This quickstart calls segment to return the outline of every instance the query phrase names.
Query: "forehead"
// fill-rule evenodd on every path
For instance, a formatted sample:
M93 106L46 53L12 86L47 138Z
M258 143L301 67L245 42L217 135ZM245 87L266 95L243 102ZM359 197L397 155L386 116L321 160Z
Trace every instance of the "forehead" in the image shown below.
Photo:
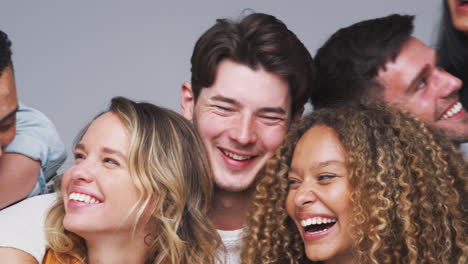
M219 63L216 73L216 77L212 86L201 90L201 94L209 97L219 95L232 99L242 104L249 105L253 107L276 107L281 106L289 109L291 101L289 91L289 87L286 81L274 73L268 72L261 68L254 70L245 65L234 62L230 60L224 60Z
M98 147L96 148L106 147L123 151L127 149L129 144L128 140L129 141L126 129L117 114L111 112L107 112L96 119L92 122L88 128L79 143L85 143L89 147Z
M345 150L337 134L334 129L323 125L315 125L308 130L298 141L295 148L292 163L292 167L309 167L314 165L332 160L336 161L345 162Z
M436 54L435 50L427 46L417 39L411 36L410 39L405 43L394 61L390 61L385 64L384 68L379 71L377 78L380 81L384 88L384 97L395 97L404 94L411 84L425 68L432 68L436 66Z
M15 85L13 72L11 67L7 67L0 75L0 120L2 119L16 109L18 105L17 98L16 89Z

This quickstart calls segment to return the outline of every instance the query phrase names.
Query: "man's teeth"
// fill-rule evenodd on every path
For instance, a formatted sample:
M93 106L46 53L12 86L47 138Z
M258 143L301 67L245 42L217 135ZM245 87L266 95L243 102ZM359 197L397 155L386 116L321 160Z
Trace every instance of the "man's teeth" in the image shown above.
M462 104L459 102L455 104L447 111L445 113L440 119L441 120L447 119L459 113L463 108Z
M310 218L305 220L301 220L301 226L304 227L308 226L313 225L325 224L332 223L336 222L336 219L329 218L315 217L314 218Z
M97 204L101 202L92 197L88 195L79 193L71 193L69 196L69 200L73 200L83 202L93 204Z
M227 156L233 159L241 161L247 160L252 158L252 156L246 156L238 155L234 153L226 151L227 150L222 150L223 153Z

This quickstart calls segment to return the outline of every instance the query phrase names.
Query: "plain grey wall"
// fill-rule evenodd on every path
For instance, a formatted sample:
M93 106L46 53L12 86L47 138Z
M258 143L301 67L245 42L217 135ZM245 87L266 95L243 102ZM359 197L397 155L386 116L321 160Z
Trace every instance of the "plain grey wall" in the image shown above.
M151 102L179 111L179 93L182 82L190 79L190 57L195 42L202 33L214 24L216 18L224 17L237 18L245 8L274 15L286 23L291 30L296 33L313 55L323 42L339 28L366 19L397 13L416 15L415 36L428 44L433 42L435 29L440 16L441 0L354 0L252 1L241 0L231 1L199 0L195 1L93 0L70 1L56 0L14 0L2 1L0 9L0 29L8 33L13 43L14 60L18 93L21 101L44 112L55 124L69 151L76 134L92 117L105 108L112 97L118 95Z

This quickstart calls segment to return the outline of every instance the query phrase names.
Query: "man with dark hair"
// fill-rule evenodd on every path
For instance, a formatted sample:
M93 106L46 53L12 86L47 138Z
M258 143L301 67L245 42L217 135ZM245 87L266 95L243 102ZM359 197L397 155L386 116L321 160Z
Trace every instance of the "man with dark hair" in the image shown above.
M0 31L0 158L7 147L11 142L15 136L16 128L15 122L16 120L16 113L18 109L18 103L13 73L10 48L11 44L6 34Z
M192 120L202 137L208 151L216 187L210 217L222 238L227 251L220 256L224 263L240 263L239 255L241 249L242 231L246 214L250 205L256 181L267 160L271 157L283 141L285 134L293 120L300 118L315 76L312 59L307 50L298 38L278 19L270 15L256 13L245 17L239 21L221 19L200 37L195 46L191 60L192 66L192 74L191 83L185 82L182 87L182 112L185 117Z
M65 149L52 123L43 114L36 110L25 106L18 102L14 77L14 72L12 60L11 43L6 34L0 30L0 209L25 198L47 192L46 181L50 179L55 175L57 170L64 161L66 156Z
M439 67L436 52L411 35L413 30L413 16L395 15L363 21L339 30L331 36L318 51L315 58L318 75L318 87L311 93L312 103L315 109L353 101L373 99L382 100L408 110L422 120L433 126L439 128L449 139L458 144L468 141L468 117L459 100L458 93L462 84L460 80Z

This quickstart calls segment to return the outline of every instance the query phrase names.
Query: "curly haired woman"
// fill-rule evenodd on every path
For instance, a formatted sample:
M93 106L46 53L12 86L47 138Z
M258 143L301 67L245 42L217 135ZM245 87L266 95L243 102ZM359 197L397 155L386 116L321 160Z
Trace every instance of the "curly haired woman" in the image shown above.
M468 167L462 156L452 144L431 131L423 122L383 105L358 104L337 109L324 109L310 114L291 130L277 156L267 164L266 173L257 186L255 200L250 217L250 227L243 254L243 263L310 263L316 262L331 263L409 263L414 264L429 263L464 264L468 262L467 221Z
M142 263L167 264L192 263L214 263L219 238L206 216L211 200L212 186L210 165L202 141L190 123L175 112L147 103L137 103L121 97L112 99L110 110L98 116L79 137L74 151L75 163L64 175L56 201L46 217L47 237L49 248L43 263Z

